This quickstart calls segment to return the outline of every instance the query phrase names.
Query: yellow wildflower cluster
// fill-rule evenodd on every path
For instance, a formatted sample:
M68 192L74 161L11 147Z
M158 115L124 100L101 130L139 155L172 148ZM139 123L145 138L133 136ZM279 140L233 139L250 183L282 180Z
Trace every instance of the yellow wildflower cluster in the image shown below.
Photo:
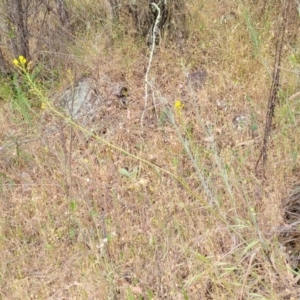
M19 56L19 58L18 59L14 59L13 62L15 66L19 67L24 68L26 67L26 63L27 61L25 57L23 56Z
M179 100L176 100L174 106L175 112L179 114L182 110L184 108L184 104Z

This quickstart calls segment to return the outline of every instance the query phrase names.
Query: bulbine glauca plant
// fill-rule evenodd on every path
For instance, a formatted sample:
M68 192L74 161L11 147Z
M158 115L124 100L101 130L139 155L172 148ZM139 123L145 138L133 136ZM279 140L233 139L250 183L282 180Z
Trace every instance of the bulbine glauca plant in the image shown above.
M31 63L22 55L12 61L17 70L20 76L15 77L16 84L15 84L17 92L16 99L17 105L19 102L19 107L21 101L25 103L27 108L31 108L36 107L44 109L46 108L48 102L43 94L42 89L38 84L36 80L36 75L34 71L31 67ZM25 113L20 106L22 114Z
M179 123L182 124L183 122L183 118L182 114L183 116L182 110L183 112L184 105L180 100L176 100L174 104L174 111L175 115L178 119Z
M176 100L174 104L174 109L176 114L179 115L181 114L184 107L184 105L180 100Z

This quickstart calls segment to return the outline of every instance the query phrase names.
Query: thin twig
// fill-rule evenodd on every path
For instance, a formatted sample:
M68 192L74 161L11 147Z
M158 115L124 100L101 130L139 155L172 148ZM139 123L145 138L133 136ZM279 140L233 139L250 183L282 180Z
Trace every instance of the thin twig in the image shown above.
M148 85L150 85L148 78L152 63L155 46L155 42L156 36L158 33L158 26L160 22L161 16L161 12L159 7L155 3L151 3L157 11L158 12L153 29L152 34L152 41L150 54L148 64L147 70L145 76L145 96L144 109L141 118L141 128L143 128L143 124L144 114L145 114L148 101Z

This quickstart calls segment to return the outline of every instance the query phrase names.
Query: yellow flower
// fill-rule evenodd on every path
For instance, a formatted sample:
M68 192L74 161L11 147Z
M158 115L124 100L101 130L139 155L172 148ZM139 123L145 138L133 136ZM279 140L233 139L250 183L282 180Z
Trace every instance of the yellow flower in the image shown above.
M174 105L175 111L179 112L184 108L184 104L179 100L176 100Z
M26 58L22 57L24 56L19 56L19 60L21 65L24 66L25 66L26 62L27 62Z
M19 61L16 59L14 59L13 62L14 65L17 66L19 65Z
M23 70L27 69L26 68L26 65L27 61L25 57L21 55L21 56L18 57L18 59L14 59L13 62L14 65Z

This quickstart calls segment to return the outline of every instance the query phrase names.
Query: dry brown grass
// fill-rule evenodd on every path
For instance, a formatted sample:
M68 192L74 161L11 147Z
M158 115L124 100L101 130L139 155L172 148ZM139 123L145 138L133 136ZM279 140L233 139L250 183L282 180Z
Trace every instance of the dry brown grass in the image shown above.
M196 22L190 23L192 35L179 45L164 43L155 51L149 78L151 84L148 105L156 108L147 110L142 131L140 119L144 106L144 77L150 50L122 32L122 27L109 32L107 26L83 36L70 51L74 51L66 64L77 77L88 74L100 81L102 75L107 74L116 81L126 80L131 100L127 111L115 105L102 117L107 127L107 134L99 136L136 157L110 147L81 128L73 125L50 109L39 111L28 124L6 103L1 103L0 123L1 151L0 173L1 187L0 248L2 253L0 299L297 299L299 292L297 281L285 258L283 249L277 240L276 228L282 224L281 201L298 178L299 162L298 98L288 102L288 97L298 91L299 81L294 73L282 71L282 95L276 111L276 126L273 130L267 169L267 179L264 183L255 176L254 169L259 152L273 64L275 24L279 8L267 6L264 18L259 15L264 0L255 5L234 1L205 3L198 9L198 1L191 1L188 7ZM287 40L282 67L288 70L298 68L300 62L292 58L299 41L298 35L295 41ZM201 90L194 90L186 81L188 73L204 68L208 74L207 82ZM232 120L241 114L247 117L246 123L237 130ZM174 113L174 103L178 98L185 106L180 115ZM69 85L65 69L62 73L60 86ZM124 168L131 174L128 178L119 172ZM254 38L260 36L259 44L255 45ZM143 159L160 168L156 168L138 158ZM174 125L169 119L173 114L175 121Z

